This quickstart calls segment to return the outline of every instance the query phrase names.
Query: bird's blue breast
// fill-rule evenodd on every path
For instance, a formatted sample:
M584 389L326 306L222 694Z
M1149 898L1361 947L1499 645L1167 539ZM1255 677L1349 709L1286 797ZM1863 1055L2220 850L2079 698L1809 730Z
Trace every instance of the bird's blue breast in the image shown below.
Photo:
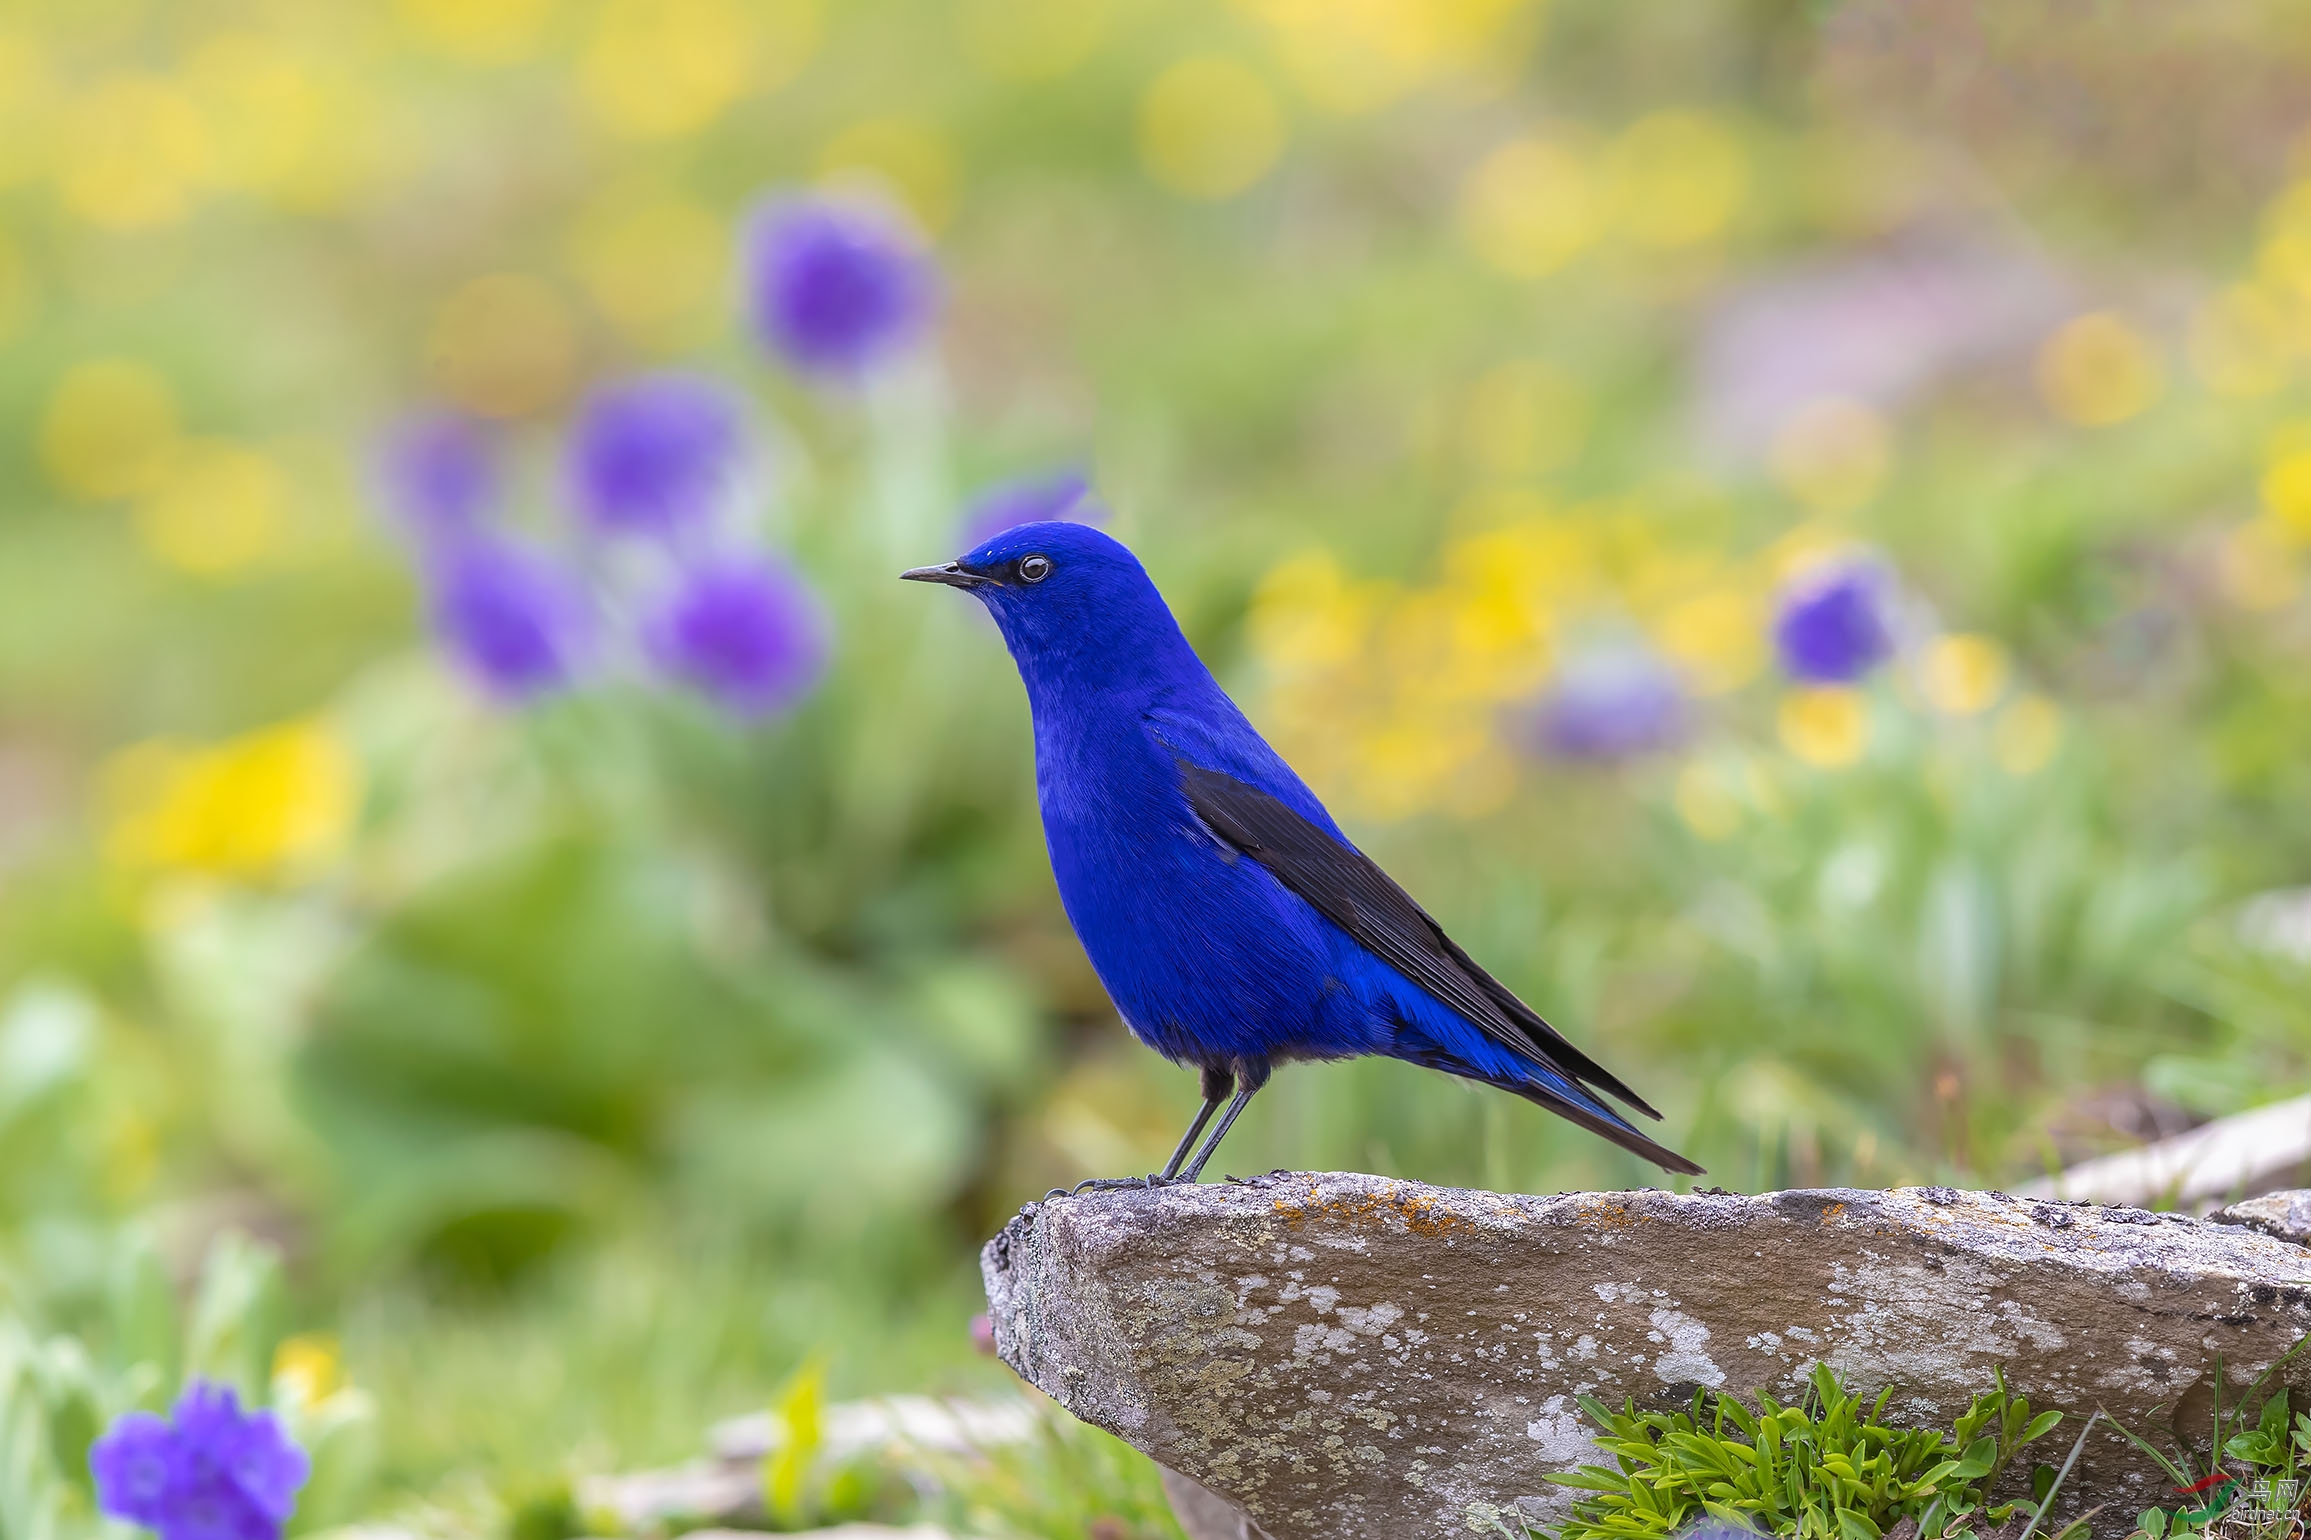
M1346 938L1263 868L1213 839L1188 806L1171 748L1157 739L1138 710L1048 711L1037 703L1038 788L1049 851L1064 907L1098 975L1136 1036L1176 1062L1223 1064L1235 1059L1325 1057L1376 1051L1378 1031L1354 981L1343 977L1339 944Z

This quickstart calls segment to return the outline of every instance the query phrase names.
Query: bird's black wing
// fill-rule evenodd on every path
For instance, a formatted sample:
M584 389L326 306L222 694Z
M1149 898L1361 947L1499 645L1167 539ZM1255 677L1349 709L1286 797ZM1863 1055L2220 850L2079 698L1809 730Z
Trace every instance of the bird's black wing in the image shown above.
M1541 1059L1657 1120L1661 1114L1572 1044L1467 955L1415 901L1368 857L1337 839L1274 796L1225 774L1181 760L1177 761L1190 806L1219 839L1251 856L1286 886L1363 945L1506 1048Z

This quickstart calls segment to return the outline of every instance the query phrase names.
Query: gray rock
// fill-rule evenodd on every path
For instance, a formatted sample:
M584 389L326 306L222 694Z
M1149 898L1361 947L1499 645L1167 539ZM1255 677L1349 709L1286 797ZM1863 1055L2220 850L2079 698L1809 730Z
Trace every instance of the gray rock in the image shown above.
M1675 1195L1654 1191L1526 1197L1444 1189L1353 1174L1286 1174L1252 1183L1068 1196L1028 1208L985 1248L982 1260L999 1354L1032 1385L1239 1507L1275 1540L1437 1540L1562 1515L1571 1495L1542 1479L1595 1458L1575 1395L1658 1406L1687 1400L1695 1386L1794 1397L1814 1363L1827 1362L1857 1388L1895 1387L1892 1414L1915 1424L1947 1423L2003 1368L2014 1391L2075 1418L2038 1448L2054 1463L2097 1405L2146 1438L2204 1443L2220 1354L2229 1400L2311 1327L2311 1251L2252 1229L2147 1212L1938 1189ZM2165 1489L2156 1469L2104 1423L2094 1434L2058 1508L2106 1506L2096 1527L2117 1535ZM2286 1377L2311 1385L2311 1365L2298 1359Z
M2280 1238L2300 1244L2311 1244L2311 1190L2291 1189L2265 1194L2232 1204L2209 1216L2217 1222L2250 1226Z

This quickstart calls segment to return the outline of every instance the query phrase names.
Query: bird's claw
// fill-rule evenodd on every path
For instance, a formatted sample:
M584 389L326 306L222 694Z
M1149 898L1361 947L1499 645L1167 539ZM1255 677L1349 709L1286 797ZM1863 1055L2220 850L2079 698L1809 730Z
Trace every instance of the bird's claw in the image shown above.
M1047 1202L1050 1198L1075 1195L1088 1192L1153 1190L1180 1183L1181 1179L1152 1173L1144 1176L1116 1178L1087 1178L1071 1188L1061 1189L1055 1188L1045 1195Z

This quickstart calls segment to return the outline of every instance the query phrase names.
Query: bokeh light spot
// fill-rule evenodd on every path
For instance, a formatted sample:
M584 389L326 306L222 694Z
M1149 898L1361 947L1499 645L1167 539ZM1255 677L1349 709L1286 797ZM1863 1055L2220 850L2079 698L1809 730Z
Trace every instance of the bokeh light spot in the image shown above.
M185 216L213 168L209 130L191 96L174 84L158 77L120 76L104 81L71 103L63 118L56 173L67 207L96 226L131 229L169 223Z
M671 138L694 132L716 119L746 91L772 91L793 77L817 46L820 14L815 0L770 0L746 6L735 0L606 0L578 68L583 95L603 123L617 133L639 139Z
M1993 757L2003 770L2018 777L2033 774L2048 764L2060 742L2062 733L2062 713L2053 701L2033 693L2020 696L1999 715L1992 732Z
M525 57L535 50L554 7L554 0L394 0L395 17L406 36L421 47L440 56L472 64L506 64Z
M1664 111L1640 119L1608 147L1604 159L1605 178L1614 219L1631 241L1643 246L1668 248L1692 244L1720 233L1738 210L1748 183L1747 158L1739 140L1727 126L1705 115L1682 111Z
M2222 590L2233 604L2251 611L2270 611L2290 603L2302 589L2301 553L2285 526L2268 517L2246 522L2227 532L2216 552L2216 575Z
M578 339L568 306L555 290L535 277L500 273L476 279L454 292L441 306L431 329L429 364L439 395L481 416L504 418L537 412L564 398L574 384Z
M1347 114L1373 111L1425 86L1448 82L1497 87L1519 64L1525 43L1537 29L1538 9L1530 0L1238 0L1239 6L1268 23L1279 55L1302 93L1322 110Z
M1918 685L1930 706L1948 715L1975 715L1989 708L2002 696L2012 671L2006 649L1991 637L1969 633L1938 636L1924 648L1918 659Z
M1743 813L1742 802L1711 767L1697 763L1686 766L1679 774L1673 796L1674 806L1681 819L1693 833L1705 840L1715 842L1729 838L1739 830Z
M1537 279L1558 271L1595 241L1598 233L1597 197L1589 167L1571 146L1552 140L1525 136L1500 145L1475 167L1463 185L1460 207L1462 230L1479 258L1499 272L1519 279Z
M1779 735L1784 746L1798 759L1817 768L1832 769L1848 767L1859 761L1868 745L1870 734L1868 700L1859 690L1842 685L1791 690L1783 697L1778 714Z
M157 559L180 570L205 578L235 574L262 560L277 547L282 533L286 502L284 478L272 460L250 448L230 443L194 442L178 450L161 481L136 507L135 526L144 545Z
M915 118L894 116L866 119L838 133L820 155L819 171L837 181L859 176L909 211L926 233L937 234L952 219L958 196L959 172L951 142L930 124Z
M585 209L572 236L572 263L593 304L630 341L647 350L669 350L705 339L716 317L716 304L728 287L731 235L724 222L707 209L672 192L643 186L610 192Z
M64 377L48 405L40 430L40 455L51 481L66 494L88 501L134 496L157 486L177 448L180 428L176 398L165 380L147 366L128 360L95 360L76 366Z
M1725 694L1750 682L1762 672L1767 661L1768 616L1759 596L1745 590L1728 588L1705 593L1679 603L1663 616L1656 636L1663 653L1680 667L1693 690L1702 696Z
M1790 416L1773 438L1769 460L1776 482L1811 513L1826 516L1847 513L1867 503L1880 489L1892 460L1891 434L1883 417L1863 403L1841 398L1827 398L1808 403Z
M1256 654L1274 669L1291 670L1330 667L1347 662L1361 651L1372 618L1369 600L1354 589L1330 555L1313 551L1280 564L1265 577L1253 598L1248 619L1249 634Z
M1176 62L1153 81L1140 102L1138 140L1142 162L1158 183L1181 196L1217 200L1237 195L1263 179L1281 154L1286 134L1283 112L1268 85L1245 64L1223 55L1202 55Z
M294 54L264 35L242 34L213 38L198 49L186 65L186 78L210 128L214 178L220 185L252 192L295 210L327 210L343 206L382 162L373 108L357 79Z
M2081 426L2108 426L2136 416L2159 398L2164 384L2162 365L2147 338L2122 317L2110 312L2096 312L2076 318L2057 331L2040 350L2036 374L2043 398L2061 418Z

